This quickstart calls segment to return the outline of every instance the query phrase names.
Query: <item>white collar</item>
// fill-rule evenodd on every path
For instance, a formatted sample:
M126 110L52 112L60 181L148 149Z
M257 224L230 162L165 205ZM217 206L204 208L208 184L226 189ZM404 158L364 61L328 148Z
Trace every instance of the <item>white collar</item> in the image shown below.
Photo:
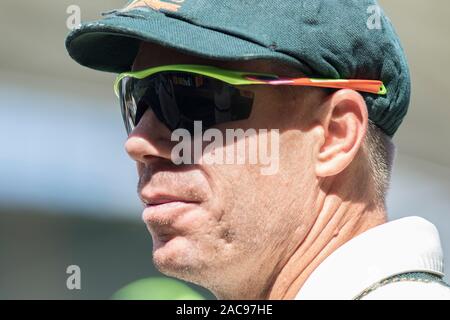
M420 217L406 217L370 229L347 242L332 253L314 270L296 296L295 300L314 299L352 299L369 287L379 281L391 276L406 272L419 271L426 271L443 276L443 256L438 231L433 224Z

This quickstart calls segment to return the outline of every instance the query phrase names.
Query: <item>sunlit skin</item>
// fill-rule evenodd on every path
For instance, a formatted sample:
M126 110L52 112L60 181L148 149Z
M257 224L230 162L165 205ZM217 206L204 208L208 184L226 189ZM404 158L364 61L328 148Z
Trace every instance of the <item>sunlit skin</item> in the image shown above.
M357 234L386 221L385 208L373 205L374 191L367 173L363 143L368 124L367 108L361 94L349 89L329 91L317 88L288 88L288 87L259 86L246 86L255 93L255 101L250 119L220 124L217 129L235 128L280 129L279 171L273 175L262 175L259 164L176 165L171 162L170 153L175 143L170 140L171 132L159 122L151 110L147 111L126 142L125 147L130 157L136 161L139 178L138 192L141 199L157 199L156 203L144 210L143 217L153 238L153 260L156 267L165 274L198 284L210 290L220 299L293 299L313 270L334 250ZM149 44L142 44L132 69L139 70L160 65L189 63L213 65L228 69L274 73L285 76L300 76L299 72L264 60L242 61L215 61L192 56Z

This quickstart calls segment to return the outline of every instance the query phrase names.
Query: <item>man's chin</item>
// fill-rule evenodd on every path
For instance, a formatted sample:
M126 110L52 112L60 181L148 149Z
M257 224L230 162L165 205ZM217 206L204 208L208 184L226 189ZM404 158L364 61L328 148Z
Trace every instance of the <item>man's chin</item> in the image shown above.
M158 270L166 275L184 279L189 281L193 277L195 278L195 273L201 273L201 263L198 258L199 252L197 252L196 246L188 239L182 236L178 236L166 241L154 240L153 247L153 261L155 266Z

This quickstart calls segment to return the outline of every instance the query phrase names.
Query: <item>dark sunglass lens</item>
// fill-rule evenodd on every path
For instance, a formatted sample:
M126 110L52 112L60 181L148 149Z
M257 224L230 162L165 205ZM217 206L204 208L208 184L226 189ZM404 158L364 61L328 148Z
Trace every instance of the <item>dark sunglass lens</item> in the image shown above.
M134 99L137 106L135 124L137 125L142 117L144 115L148 108L151 108L157 118L170 129L173 130L178 127L179 119L179 108L178 108L174 90L172 85L163 74L158 74L158 75L140 80L135 81L133 92Z
M192 132L194 121L201 121L204 129L221 123L246 119L250 116L254 97L252 92L240 90L235 87L218 80L200 75L180 72L166 72L140 80L135 80L133 95L137 107L135 125L150 106L158 118L162 122L170 129L183 128Z

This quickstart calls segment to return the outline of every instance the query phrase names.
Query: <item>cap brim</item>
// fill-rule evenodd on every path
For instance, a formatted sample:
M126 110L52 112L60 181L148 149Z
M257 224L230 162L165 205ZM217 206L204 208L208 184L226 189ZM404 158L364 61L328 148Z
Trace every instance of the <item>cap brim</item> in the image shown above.
M170 17L155 11L148 11L144 18L138 18L127 12L127 15L113 14L104 19L84 24L72 31L66 39L66 47L71 57L80 64L93 69L117 73L129 71L136 56L141 40L179 50L185 53L212 59L231 60L272 59L292 64L299 65L299 61L287 55L272 50L254 42L232 35L193 24L186 21Z

